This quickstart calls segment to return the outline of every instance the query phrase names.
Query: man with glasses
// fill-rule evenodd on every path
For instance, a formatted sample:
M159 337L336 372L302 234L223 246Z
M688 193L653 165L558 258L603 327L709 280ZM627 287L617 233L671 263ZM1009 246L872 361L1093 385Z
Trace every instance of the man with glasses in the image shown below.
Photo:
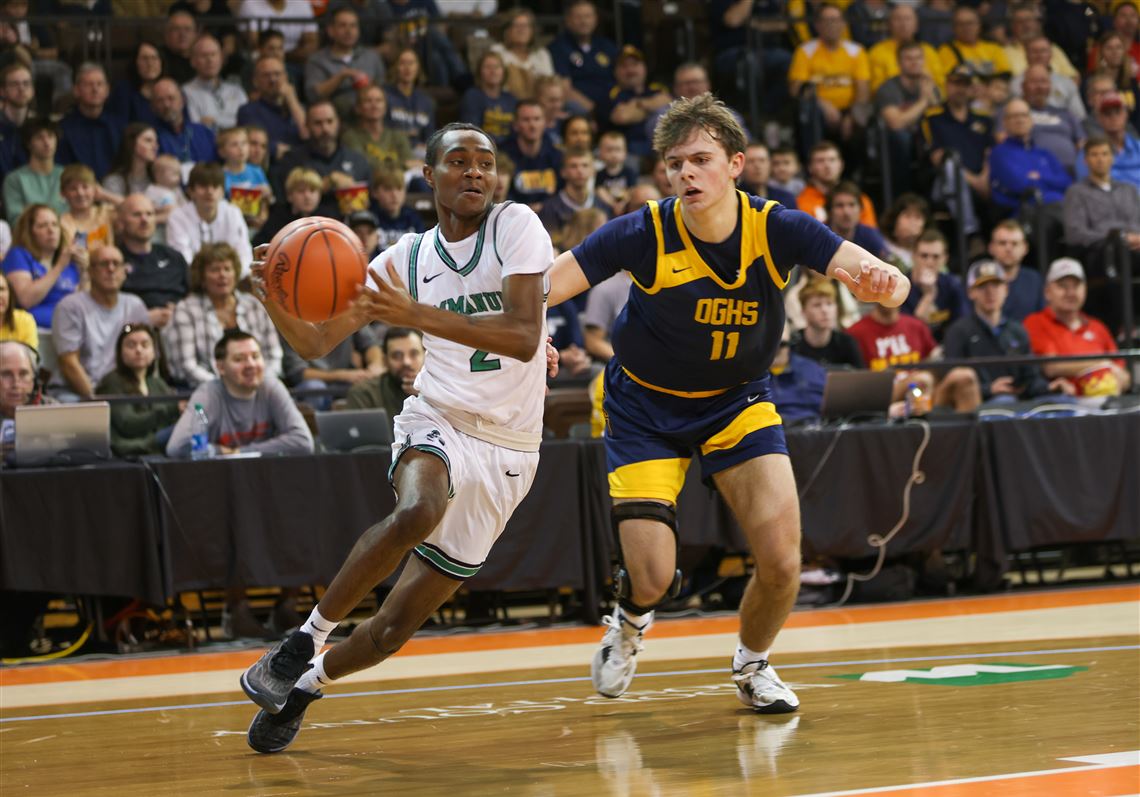
M136 295L121 293L120 289L127 275L123 255L115 246L103 246L91 252L89 264L90 286L88 290L75 292L59 302L53 314L52 327L53 341L57 352L62 389L55 392L64 400L88 400L94 396L94 387L115 365L115 342L124 325L132 323L149 323L147 307Z

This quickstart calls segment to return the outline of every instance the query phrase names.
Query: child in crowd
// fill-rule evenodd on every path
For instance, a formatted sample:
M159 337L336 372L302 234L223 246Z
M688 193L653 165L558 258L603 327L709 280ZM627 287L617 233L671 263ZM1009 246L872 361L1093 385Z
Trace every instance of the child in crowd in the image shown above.
M263 127L256 125L245 125L247 135L248 147L248 162L262 169L264 173L268 174L269 164L269 139L267 131Z
M411 207L405 204L406 194L403 174L388 170L379 170L373 177L371 184L372 201L370 210L375 214L379 223L379 245L382 251L391 246L403 235L409 232L423 232L425 227L418 213Z
M791 147L779 147L771 151L771 161L769 185L787 191L796 197L804 189L805 183L801 176L801 169L795 149Z
M270 242L275 235L285 226L295 220L314 214L321 201L322 191L322 178L315 170L299 166L292 169L286 177L285 186L285 202L274 205L273 210L253 240L253 245Z
M595 183L595 192L598 199L612 208L614 216L624 214L628 192L638 181L637 170L627 163L627 147L624 134L618 131L609 131L602 134L599 140L599 157L603 166L597 173Z
M361 241L368 260L370 261L381 252L378 220L372 211L362 210L350 214L346 219L346 223Z
M222 131L217 138L217 149L223 164L226 198L241 210L248 226L252 229L261 228L268 216L270 187L265 173L261 167L249 161L249 139L247 129L237 126Z
M156 231L154 241L158 243L166 243L166 224L171 213L187 201L182 184L181 164L175 156L167 154L160 154L151 165L152 184L147 187L145 194L152 202L155 208Z
M114 235L113 231L114 211L111 205L98 202L97 197L101 190L90 167L82 164L72 164L64 168L60 178L60 191L69 209L60 217L61 227L71 235L76 243L91 249L104 245L114 245Z
M516 170L515 162L506 154L500 151L496 155L496 169L498 177L494 197L495 203L501 203L507 201Z

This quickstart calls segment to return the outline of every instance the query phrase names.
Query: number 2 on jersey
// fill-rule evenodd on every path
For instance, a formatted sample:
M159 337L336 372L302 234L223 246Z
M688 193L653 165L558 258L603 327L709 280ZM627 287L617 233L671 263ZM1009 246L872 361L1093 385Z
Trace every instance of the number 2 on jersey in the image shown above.
M488 352L481 350L476 350L470 358L470 370L474 373L501 370L501 361L497 358L488 358Z
M710 360L731 359L735 357L739 344L740 332L723 333L725 332L718 330L711 332L712 338L712 347ZM725 347L725 340L727 336L727 347Z

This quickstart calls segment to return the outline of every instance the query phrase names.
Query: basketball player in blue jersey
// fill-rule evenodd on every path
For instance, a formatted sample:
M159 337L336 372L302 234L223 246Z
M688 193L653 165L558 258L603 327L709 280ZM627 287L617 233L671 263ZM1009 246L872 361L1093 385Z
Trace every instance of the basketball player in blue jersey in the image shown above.
M716 486L745 533L756 564L740 606L741 630L732 673L740 700L761 714L795 712L800 702L769 665L769 650L795 602L800 574L800 518L797 493L780 418L770 399L768 369L778 348L785 321L782 293L793 265L802 264L842 281L859 300L898 307L909 293L909 282L897 269L838 236L808 215L734 189L744 164L745 134L727 107L708 93L674 102L655 128L654 149L662 155L675 196L612 220L572 250L557 257L551 272L550 305L569 299L623 269L633 276L629 299L615 323L612 338L615 354L605 373L605 441L619 566L614 576L618 603L592 664L592 681L599 694L616 698L628 690L654 609L679 590L675 505L691 456L698 457L703 478Z

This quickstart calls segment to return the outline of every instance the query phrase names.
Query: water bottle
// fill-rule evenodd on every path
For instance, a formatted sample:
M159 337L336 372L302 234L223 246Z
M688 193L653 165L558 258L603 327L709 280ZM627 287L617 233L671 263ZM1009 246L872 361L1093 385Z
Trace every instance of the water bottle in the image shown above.
M194 405L191 423L191 460L202 460L212 458L213 454L213 448L209 441L209 420L202 404L198 403Z
M920 385L916 382L910 382L907 387L904 399L905 403L905 417L910 418L921 412L923 395L923 391Z

